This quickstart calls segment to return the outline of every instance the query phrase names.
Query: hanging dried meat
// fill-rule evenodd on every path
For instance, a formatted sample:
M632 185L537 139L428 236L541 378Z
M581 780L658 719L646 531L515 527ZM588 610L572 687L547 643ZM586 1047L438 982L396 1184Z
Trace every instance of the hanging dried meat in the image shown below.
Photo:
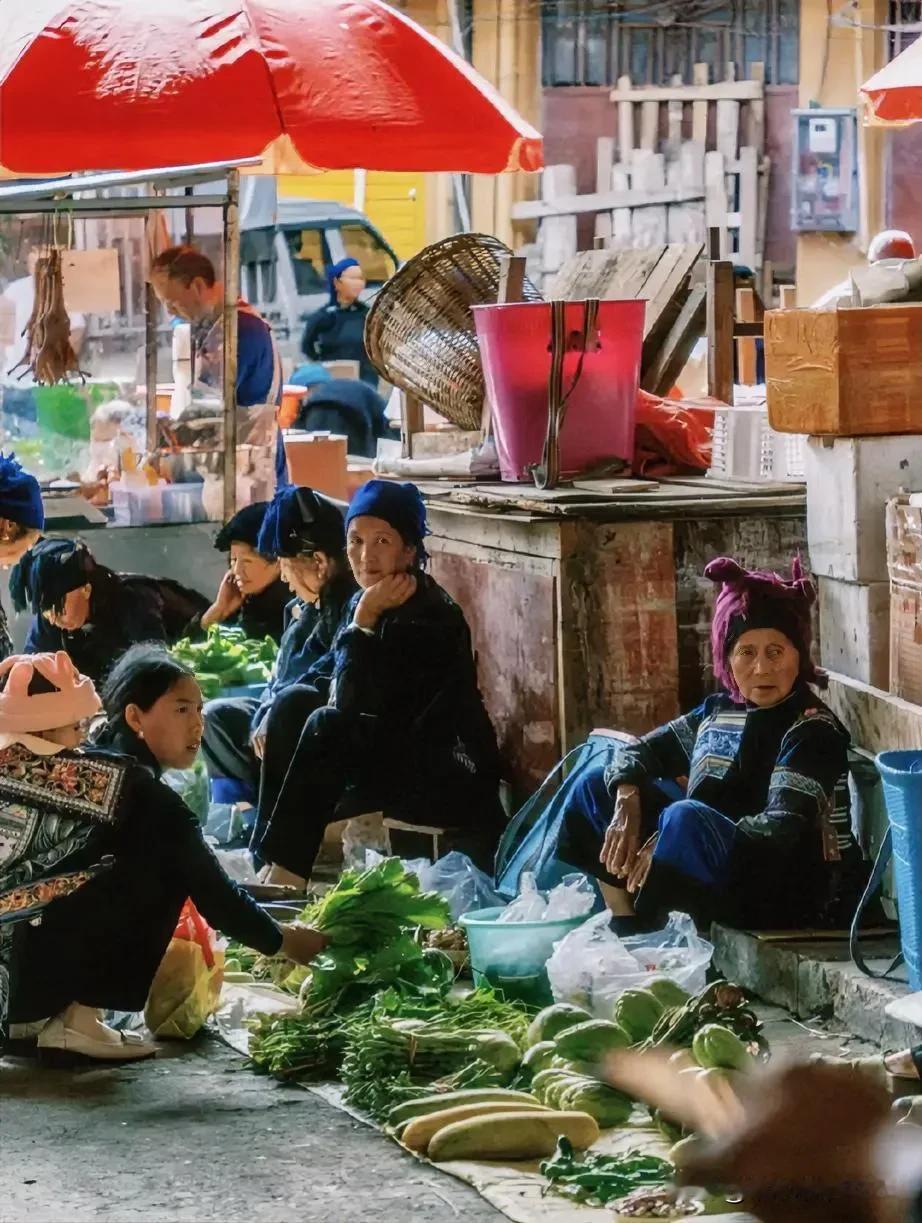
M9 372L23 368L22 378L30 371L36 383L46 385L69 381L69 374L76 373L83 379L70 339L71 325L64 301L62 261L60 249L51 246L47 253L36 260L34 275L34 301L32 313L23 332L27 344L24 356Z

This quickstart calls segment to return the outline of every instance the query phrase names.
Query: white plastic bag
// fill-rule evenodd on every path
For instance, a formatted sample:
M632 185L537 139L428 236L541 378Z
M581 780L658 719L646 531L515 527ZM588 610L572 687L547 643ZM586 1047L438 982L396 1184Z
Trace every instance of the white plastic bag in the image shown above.
M499 922L522 922L539 921L544 918L547 905L547 901L545 895L537 889L534 874L530 872L524 872L521 879L521 887L519 895L511 902L499 917Z
M474 864L468 856L458 851L451 851L432 864L426 862L417 872L422 892L435 892L447 900L453 921L465 914L488 908L503 907L506 901L493 890L491 878Z
M548 921L568 919L589 914L593 909L596 898L595 890L585 875L576 873L565 876L548 894L547 904L543 917Z
M610 928L610 913L605 911L590 918L558 943L547 965L547 972L555 1000L569 1002L582 1006L601 1018L611 1018L615 1001L626 989L642 987L656 976L669 978L692 994L700 992L706 984L706 971L713 954L713 945L698 935L692 919L687 914L671 913L666 929L621 940Z

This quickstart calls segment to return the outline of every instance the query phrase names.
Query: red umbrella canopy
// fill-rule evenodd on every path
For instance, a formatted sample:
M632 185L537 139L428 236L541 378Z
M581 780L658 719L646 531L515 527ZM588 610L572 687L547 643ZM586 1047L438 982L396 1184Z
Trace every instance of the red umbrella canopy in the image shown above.
M922 38L915 41L863 85L861 91L868 108L869 120L874 125L903 125L922 120Z
M128 170L262 156L264 172L300 172L313 168L493 173L542 168L542 138L471 67L414 22L377 0L30 0L0 4L0 165L13 173L41 175L86 170Z

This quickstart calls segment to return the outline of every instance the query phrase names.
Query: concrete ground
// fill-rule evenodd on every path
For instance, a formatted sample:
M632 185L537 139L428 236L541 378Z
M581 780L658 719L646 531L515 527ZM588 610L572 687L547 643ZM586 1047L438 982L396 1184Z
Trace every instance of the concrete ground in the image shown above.
M83 1223L92 1219L119 1223L333 1223L368 1218L433 1223L485 1223L503 1218L470 1188L406 1156L393 1142L306 1091L259 1077L244 1068L241 1059L214 1039L206 1038L176 1055L126 1068L65 1072L45 1071L26 1061L0 1060L0 1223ZM862 1054L868 1046L806 1030L776 1008L762 1008L769 1040L776 1051Z

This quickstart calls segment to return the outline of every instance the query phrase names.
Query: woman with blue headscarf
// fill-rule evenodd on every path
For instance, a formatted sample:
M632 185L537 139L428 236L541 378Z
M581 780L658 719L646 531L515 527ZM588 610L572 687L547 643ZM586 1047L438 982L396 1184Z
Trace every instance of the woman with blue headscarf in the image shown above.
M345 258L328 269L329 303L307 318L301 348L308 361L323 362L346 360L358 362L361 381L376 387L378 383L378 374L369 360L364 341L364 329L369 307L360 299L367 283L359 263L355 258Z
M357 491L346 516L346 554L359 589L350 602L333 644L333 675L327 704L309 717L274 807L259 811L265 831L258 849L271 868L266 877L272 883L298 883L308 879L327 824L362 812L383 811L404 821L464 830L464 849L485 864L489 862L503 820L498 798L500 767L496 740L479 691L469 629L461 609L425 571L426 506L415 485L373 480Z
M336 504L308 487L289 487L279 491L262 518L256 546L260 553L279 558L281 577L292 597L286 608L284 632L270 682L261 698L219 698L206 704L203 751L211 782L211 796L215 802L273 806L308 716L327 699L333 659L327 657L347 605L356 589L346 558L343 513Z

